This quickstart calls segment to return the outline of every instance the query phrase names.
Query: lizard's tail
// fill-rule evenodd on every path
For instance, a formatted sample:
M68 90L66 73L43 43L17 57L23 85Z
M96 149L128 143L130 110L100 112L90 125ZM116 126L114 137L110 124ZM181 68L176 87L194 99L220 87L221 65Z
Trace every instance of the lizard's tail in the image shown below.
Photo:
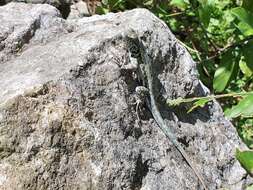
M208 190L207 186L206 186L202 176L197 170L195 165L191 160L184 149L180 144L176 138L177 137L173 134L172 133L162 117L155 102L154 97L151 90L150 102L150 105L148 105L151 111L153 116L157 123L159 127L168 138L171 141L181 154L188 164L192 169L195 174L204 188L206 190Z
M190 166L197 177L205 190L209 190L208 189L201 174L197 171L195 164L193 164L193 163L185 151L179 143L180 142L177 141L173 142L173 143L181 154L188 164Z

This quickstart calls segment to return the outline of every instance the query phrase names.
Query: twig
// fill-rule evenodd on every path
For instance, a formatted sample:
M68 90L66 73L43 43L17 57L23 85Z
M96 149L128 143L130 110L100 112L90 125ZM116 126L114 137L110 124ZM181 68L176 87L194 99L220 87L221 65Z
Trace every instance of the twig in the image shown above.
M200 61L201 61L201 57L199 52L198 52L196 47L193 41L191 39L191 43L193 47L193 48L196 52L196 55L199 60Z
M246 95L250 95L253 94L253 92L241 92L239 93L222 94L218 95L213 95L201 97L185 98L186 99L182 98L179 98L171 100L172 99L167 99L167 101L166 101L168 105L178 105L182 103L188 103L203 99L210 100L222 98L229 97L241 97Z
M216 54L212 56L207 58L208 59L201 60L203 61L197 62L199 63L211 60L216 58L221 55L225 53L229 50L236 47L241 46L242 44L251 40L253 40L253 36L250 36L233 44L225 46L225 47L216 52Z
M197 54L200 53L196 50L195 50L188 46L184 43L178 39L176 40L183 46L190 51L195 53Z
M181 15L186 13L184 12L177 12L175 13L171 13L173 14L166 15L166 17L171 17Z
M209 37L207 33L208 33L206 29L205 28L201 22L200 25L203 31L206 38L211 45L215 50L215 51L219 51L219 49L216 45Z

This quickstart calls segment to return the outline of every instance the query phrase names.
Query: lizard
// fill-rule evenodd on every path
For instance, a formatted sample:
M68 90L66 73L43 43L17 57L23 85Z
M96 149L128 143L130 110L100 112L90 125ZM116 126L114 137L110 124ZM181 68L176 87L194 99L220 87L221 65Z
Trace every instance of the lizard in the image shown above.
M146 82L145 86L137 86L135 90L136 90L136 94L138 94L142 97L144 97L143 95L145 94L145 101L152 115L158 126L162 131L165 135L173 144L181 154L187 163L191 168L195 174L205 190L209 190L208 189L203 179L202 175L198 172L194 163L193 163L188 155L182 146L178 141L175 134L172 133L169 127L168 127L159 110L157 104L155 97L154 88L154 78L152 70L152 63L149 56L145 50L145 46L140 38L138 38L139 43L140 47L140 53L142 61L144 67L139 69L140 75L142 79L142 81L146 81Z

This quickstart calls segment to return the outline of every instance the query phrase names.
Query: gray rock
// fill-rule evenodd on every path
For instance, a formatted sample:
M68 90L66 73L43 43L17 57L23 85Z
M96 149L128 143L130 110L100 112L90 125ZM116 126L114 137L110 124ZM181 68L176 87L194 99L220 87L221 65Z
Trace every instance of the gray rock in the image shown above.
M70 7L73 2L71 1L73 0L0 0L0 6L12 2L18 2L30 4L48 4L53 6L57 8L61 13L64 18L68 18L67 17L70 11Z
M62 18L61 20L59 11L55 8L51 6L46 4L40 5L35 6L31 4L19 3L10 3L0 8L0 23L1 21L0 29L0 64L14 56L21 54L22 50L28 48L28 44L40 43L46 43L51 40L56 38L60 35L67 33L71 30L66 23Z
M197 178L177 150L158 128L147 108L143 107L141 115L142 123L138 125L134 102L134 89L140 82L134 70L125 69L131 64L140 64L137 41L131 38L133 31L148 43L148 51L152 53L153 67L156 72L157 92L160 92L160 107L163 116L169 124L203 176L209 189L226 188L240 190L250 181L234 157L236 147L244 148L233 126L224 118L220 106L215 102L191 114L187 114L183 107L172 109L163 104L162 100L167 98L203 95L208 93L198 79L196 67L189 54L177 41L166 25L148 11L143 9L138 9L122 13L65 21L59 17L55 9L47 5L30 5L13 3L0 8L0 20L4 25L1 43L5 44L1 50L2 58L0 64L0 189L13 190L41 189L98 190L138 189L143 190L192 189L200 189ZM26 43L21 43L19 53L9 50L17 46L5 39L23 41L27 38L23 31L32 34ZM37 17L29 15L35 10L42 10L36 12ZM30 25L36 20L35 29Z
M78 1L77 3L73 2L73 3L70 7L70 12L67 18L70 19L76 19L81 18L87 16L91 16L91 14L88 7L87 3L83 1Z

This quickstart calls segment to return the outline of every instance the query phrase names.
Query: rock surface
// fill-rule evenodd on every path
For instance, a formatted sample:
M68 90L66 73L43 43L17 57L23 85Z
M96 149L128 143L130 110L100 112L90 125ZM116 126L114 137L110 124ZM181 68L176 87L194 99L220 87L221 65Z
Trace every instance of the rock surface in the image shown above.
M95 14L97 5L100 5L100 0L0 0L0 6L4 5L11 2L18 2L30 4L47 4L51 5L55 7L60 11L63 18L74 19L90 16Z
M31 44L38 43L42 44L57 38L59 36L72 30L66 22L66 21L60 18L60 14L58 10L51 6L46 4L40 5L36 5L20 3L10 3L5 6L1 6L0 9L0 64L9 59L15 55L19 55L23 49L29 48L27 44L33 45Z
M89 9L88 3L85 2L81 0L77 2L72 1L74 2L73 3L70 7L70 11L68 16L67 19L76 19L81 18L87 16L91 16L91 13Z
M56 9L48 5L34 5L10 3L0 8L0 82L0 189L7 190L63 189L70 190L116 190L120 189L133 190L202 189L195 175L177 150L158 128L148 109L144 106L141 112L142 123L138 125L134 102L134 90L140 83L136 72L127 67L141 63L138 51L138 40L131 37L133 32L147 42L149 52L152 52L153 67L156 72L156 90L160 95L159 101L162 114L203 176L209 189L227 188L231 190L241 190L250 181L234 157L235 148L243 146L230 122L224 118L219 105L215 102L200 110L187 115L184 107L172 109L166 106L162 100L168 98L203 95L208 92L198 79L196 67L189 54L177 41L166 25L145 9L138 9L127 12L66 21L62 19Z
M53 6L57 8L61 13L64 18L66 18L68 15L70 11L70 7L74 2L74 0L73 1L71 0L0 0L0 6L12 2L18 2L30 4L48 4Z

